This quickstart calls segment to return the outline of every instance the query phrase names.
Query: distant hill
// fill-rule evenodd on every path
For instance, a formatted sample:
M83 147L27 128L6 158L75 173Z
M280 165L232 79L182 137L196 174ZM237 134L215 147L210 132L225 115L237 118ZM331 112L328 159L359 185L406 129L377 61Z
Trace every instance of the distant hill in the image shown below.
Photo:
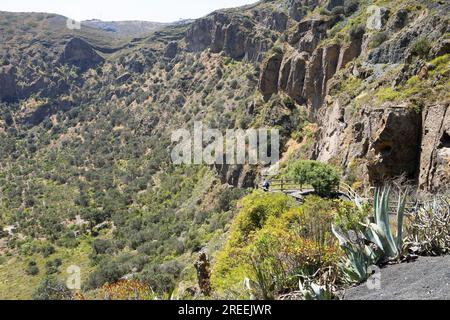
M171 23L162 23L143 21L103 21L95 19L96 20L91 20L83 21L82 24L93 28L97 28L110 33L116 36L121 37L138 37L143 36L147 34L161 29L170 24Z

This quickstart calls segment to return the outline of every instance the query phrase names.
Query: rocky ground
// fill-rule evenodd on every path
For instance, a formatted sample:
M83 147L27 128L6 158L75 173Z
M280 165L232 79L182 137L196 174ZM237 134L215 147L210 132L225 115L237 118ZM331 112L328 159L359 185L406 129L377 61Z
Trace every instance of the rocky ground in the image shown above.
M442 257L423 257L413 263L406 263L387 267L381 270L381 290L369 290L365 284L352 288L346 292L345 299L348 300L450 300L450 256Z

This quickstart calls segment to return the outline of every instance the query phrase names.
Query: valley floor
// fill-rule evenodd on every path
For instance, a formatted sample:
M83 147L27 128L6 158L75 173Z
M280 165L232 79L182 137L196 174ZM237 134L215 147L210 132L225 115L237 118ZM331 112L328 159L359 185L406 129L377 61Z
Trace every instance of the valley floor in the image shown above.
M414 263L405 263L384 268L381 271L381 290L369 290L365 284L350 289L346 292L345 299L348 300L450 300L450 256L442 257L422 257Z

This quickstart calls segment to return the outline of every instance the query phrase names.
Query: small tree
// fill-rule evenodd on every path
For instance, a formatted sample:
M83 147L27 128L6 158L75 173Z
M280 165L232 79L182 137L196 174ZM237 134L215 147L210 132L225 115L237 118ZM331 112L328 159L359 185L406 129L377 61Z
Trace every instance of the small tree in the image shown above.
M295 182L303 186L305 184L310 184L320 196L329 196L333 191L333 190L339 186L340 178L339 174L336 168L332 166L322 163L315 161L306 161L302 160L294 163L290 168L289 173L290 177L295 180Z
M73 297L71 291L66 287L64 283L61 282L52 276L47 276L40 284L33 294L33 300L72 300Z

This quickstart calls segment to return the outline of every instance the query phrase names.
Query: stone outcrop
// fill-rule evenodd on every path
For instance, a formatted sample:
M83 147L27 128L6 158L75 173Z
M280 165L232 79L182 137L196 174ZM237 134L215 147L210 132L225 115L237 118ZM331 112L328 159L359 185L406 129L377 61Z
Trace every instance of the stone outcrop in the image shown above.
M287 0L287 5L288 9L289 17L295 20L296 21L300 21L303 17L307 15L308 11L313 9L319 4L319 0Z
M327 3L326 8L329 10L335 9L334 8L339 6L343 6L345 2L344 0L328 0Z
M350 44L343 46L340 51L339 59L337 67L338 70L344 68L351 61L356 58L361 54L362 48L362 40L360 39L356 39L352 41L351 40Z
M322 39L326 37L326 32L331 25L331 19L322 18L320 19L311 19L302 21L297 24L296 30L289 39L289 43L295 48L297 48L300 52L305 51L311 54L316 48Z
M17 96L16 73L17 71L15 67L8 65L9 66L0 67L0 101L7 101L16 100Z
M260 85L259 87L261 92L264 97L269 97L273 94L278 92L278 83L279 73L283 57L282 53L274 53L264 62L261 74L260 81Z
M420 170L419 183L420 189L433 192L444 190L447 185L447 192L450 187L450 109L448 104L444 105L437 105L427 108L423 113L423 134L421 146Z
M260 92L266 97L282 90L298 103L302 104L306 103L314 112L321 107L328 92L328 83L337 71L343 68L352 60L358 57L361 53L364 33L364 29L352 36L349 43L345 45L334 43L317 47L322 39L326 36L326 32L332 24L329 18L302 20L296 27L296 32L292 34L289 40L290 46L286 47L281 62L278 54L270 56L262 66L260 81Z
M279 90L286 92L290 96L296 101L300 103L304 102L303 94L304 78L305 80L307 62L308 60L308 54L295 52L293 54L285 58L283 62L281 67L281 71L279 81Z
M288 17L285 13L271 10L254 10L253 13L253 18L259 23L268 29L275 30L279 32L283 32L286 30L288 23Z
M217 53L222 52L234 59L239 60L244 59L248 61L262 61L265 53L272 42L271 36L259 36L256 31L258 22L247 17L227 15L220 12L216 12L204 18L195 21L190 27L186 33L187 48L191 51L202 51L209 47L213 52ZM277 18L277 15L273 15L270 24L274 24L276 29L283 29L285 18ZM282 22L279 21L273 22L273 19L282 19ZM266 31L271 32L268 28Z
M447 24L446 17L437 16L438 15L425 16L418 19L414 24L414 25L402 32L398 33L388 41L382 44L369 53L368 62L375 64L380 64L382 63L387 64L402 63L409 58L409 46L415 41L420 38L426 38L430 43L439 39L447 30Z
M170 59L174 59L178 52L178 43L174 41L171 41L167 46L164 53L164 57Z
M195 269L196 267L197 273L198 285L200 289L200 292L205 296L209 296L211 292L211 286L210 279L211 275L209 258L205 252L201 252L195 264Z
M412 110L403 107L397 108L390 107L382 110L375 110L369 114L373 127L370 129L374 130L369 138L369 148L366 156L369 179L372 184L381 184L387 180L404 174L410 179L415 179L418 166L420 153L421 125L420 114Z
M450 184L450 112L448 104L432 106L425 109L422 115L411 109L389 105L375 109L371 105L362 108L356 112L336 101L333 106L329 107L322 121L322 129L318 136L315 148L315 158L320 161L336 163L346 169L346 174L352 174L352 165L358 164L358 175L367 177L367 181L362 181L367 185L373 185L403 175L412 180L417 180L421 190L428 192L436 192L445 190Z
M66 45L63 53L61 57L61 63L66 64L73 65L79 67L83 71L96 66L105 60L85 41L81 39L77 38L72 38Z
M267 97L282 90L298 103L305 103L311 108L316 110L322 106L324 99L328 92L328 83L338 70L345 67L347 63L357 57L361 52L361 40L356 40L347 46L341 47L341 45L333 44L317 48L311 56L306 52L300 52L294 49L289 53L282 55L278 53L272 55L263 63L260 80L260 90L263 96Z

